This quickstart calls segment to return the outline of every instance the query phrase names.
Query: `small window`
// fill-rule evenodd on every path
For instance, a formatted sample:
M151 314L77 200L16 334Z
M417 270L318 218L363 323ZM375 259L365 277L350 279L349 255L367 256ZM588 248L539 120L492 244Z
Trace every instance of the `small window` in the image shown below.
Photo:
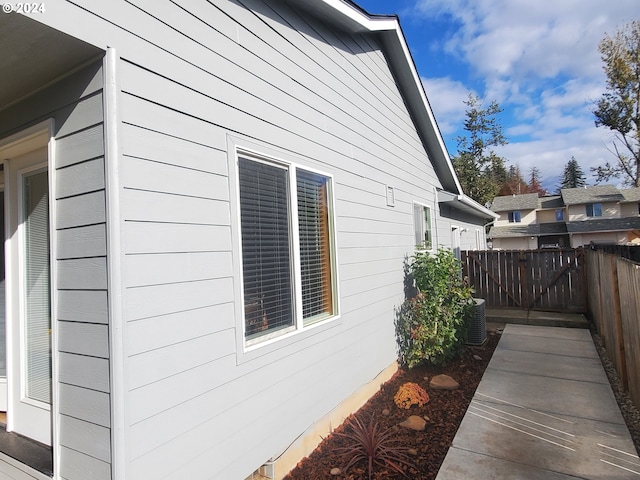
M564 221L564 210L562 209L556 209L555 211L555 215L556 221Z
M586 207L586 213L587 217L598 217L602 216L602 204L600 203L594 203L592 204L587 204Z
M276 333L280 334L302 328L306 325L336 315L333 253L335 249L331 225L332 217L330 197L331 181L329 177L289 165L283 165L255 159L239 157L238 164L244 305L245 339L252 340Z
M512 211L508 212L508 219L509 223L520 223L521 221L521 212L519 211Z
M431 212L430 207L419 204L414 204L414 228L416 249L429 250L433 248L432 239Z

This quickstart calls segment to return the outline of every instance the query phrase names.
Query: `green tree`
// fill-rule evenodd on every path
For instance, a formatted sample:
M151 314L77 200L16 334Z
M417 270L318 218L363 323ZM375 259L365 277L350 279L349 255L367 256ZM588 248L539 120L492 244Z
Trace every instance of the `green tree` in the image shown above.
M596 104L596 108L593 112L596 118L596 127L605 126L616 134L612 144L616 161L591 169L596 174L598 182L621 177L624 184L635 187L640 186L640 51L640 20L635 20L618 30L613 37L606 35L599 44L599 51L604 64L603 68L607 78L607 90Z
M563 188L575 188L584 187L586 184L586 179L584 174L576 159L572 156L565 166L563 174L561 183L558 189L558 191Z
M479 97L470 93L468 99L464 102L467 107L464 128L469 135L457 137L458 149L457 155L453 157L453 165L464 192L473 199L483 205L492 200L500 190L501 184L497 182L495 178L504 174L504 159L496 154L492 148L508 143L502 132L502 127L497 118L502 111L497 101L492 101L487 108L482 108L482 103Z

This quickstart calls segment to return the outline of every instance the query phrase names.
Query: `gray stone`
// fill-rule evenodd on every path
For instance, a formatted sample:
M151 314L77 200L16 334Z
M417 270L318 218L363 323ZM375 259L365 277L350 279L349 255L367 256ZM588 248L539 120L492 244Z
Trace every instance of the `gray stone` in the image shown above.
M474 355L473 358L476 360L481 361L482 359L483 358L478 355Z
M416 415L412 415L398 425L402 427L410 429L417 431L424 431L426 427L426 421L422 418Z
M429 385L431 389L438 390L453 390L459 388L459 383L451 377L447 375L442 374L440 375L434 376L431 380Z

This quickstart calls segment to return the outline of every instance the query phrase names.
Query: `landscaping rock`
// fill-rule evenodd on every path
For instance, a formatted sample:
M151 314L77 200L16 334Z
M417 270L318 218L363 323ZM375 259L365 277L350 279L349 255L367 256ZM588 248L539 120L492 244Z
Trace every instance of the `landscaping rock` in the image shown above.
M389 416L390 414L390 410L385 408L386 409L383 409L381 413L382 413L383 416Z
M417 456L418 453L416 449L410 448L407 450L407 454L413 456Z
M330 473L332 476L336 476L341 475L342 472L340 468L339 468L336 467L331 469Z
M475 360L482 361L482 357L481 357L478 355L474 355L473 357Z
M417 431L424 431L426 427L426 421L422 418L416 415L412 415L398 425L402 427Z
M434 376L431 380L429 385L431 389L438 390L454 390L459 387L459 383L451 377L442 373L441 375Z

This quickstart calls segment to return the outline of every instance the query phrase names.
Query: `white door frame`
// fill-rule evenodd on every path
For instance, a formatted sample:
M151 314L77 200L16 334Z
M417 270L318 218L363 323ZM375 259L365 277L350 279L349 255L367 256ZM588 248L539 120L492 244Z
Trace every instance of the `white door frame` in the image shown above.
M10 229L15 227L19 206L15 204L15 199L19 191L11 191L11 176L21 173L23 169L11 164L10 160L40 149L45 148L44 161L38 164L38 168L46 167L49 173L49 213L50 261L51 336L51 350L52 388L51 405L45 416L39 416L46 419L47 424L42 431L47 433L45 437L32 435L34 439L51 446L57 430L53 421L57 404L57 393L55 388L57 377L56 369L57 335L53 314L55 307L54 285L55 279L55 230L53 210L54 199L52 159L53 147L53 120L49 119L4 139L0 140L0 160L4 165L5 187L5 229L6 233L5 248L6 295L7 349L7 376L21 375L20 353L16 349L16 341L21 341L21 333L14 328L19 327L15 319L19 318L21 305L18 301L21 288L14 280L17 276L17 269L15 253L16 243L20 241L19 236ZM19 383L8 378L7 387L7 431L16 431L16 415L20 415L23 404L19 404L22 392L16 390ZM19 426L16 433L21 433ZM19 185L13 185L14 190Z

